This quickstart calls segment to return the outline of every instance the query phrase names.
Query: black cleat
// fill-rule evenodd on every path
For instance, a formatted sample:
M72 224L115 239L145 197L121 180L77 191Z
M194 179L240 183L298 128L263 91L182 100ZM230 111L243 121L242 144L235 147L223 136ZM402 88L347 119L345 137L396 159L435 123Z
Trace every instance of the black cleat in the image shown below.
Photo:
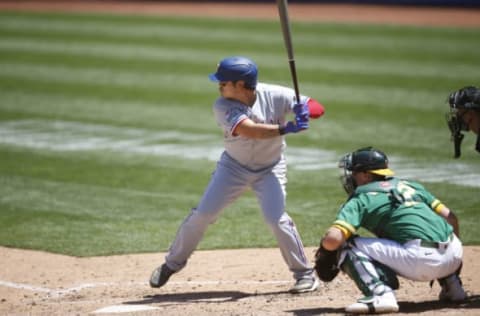
M174 274L176 271L171 270L165 263L153 270L149 283L152 288L157 288L161 287L166 284L172 274Z

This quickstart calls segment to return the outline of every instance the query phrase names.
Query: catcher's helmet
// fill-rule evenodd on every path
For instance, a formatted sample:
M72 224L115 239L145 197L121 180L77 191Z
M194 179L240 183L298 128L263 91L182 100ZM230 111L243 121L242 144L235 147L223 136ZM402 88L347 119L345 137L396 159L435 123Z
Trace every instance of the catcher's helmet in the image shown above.
M366 147L355 151L351 153L351 157L347 163L346 168L350 171L366 171L374 174L386 176L391 176L394 174L393 171L388 168L388 158L383 152L372 147Z
M237 56L229 57L224 59L218 64L217 71L209 75L210 80L218 82L223 81L236 81L243 80L247 88L255 88L257 84L257 80L258 72L256 64L251 60L245 57Z
M355 171L362 172L367 172L382 176L393 176L394 172L388 168L388 158L383 152L372 147L366 147L357 150L342 157L339 162L339 167L343 169L341 180L343 187L348 194L352 194L357 186L351 172Z

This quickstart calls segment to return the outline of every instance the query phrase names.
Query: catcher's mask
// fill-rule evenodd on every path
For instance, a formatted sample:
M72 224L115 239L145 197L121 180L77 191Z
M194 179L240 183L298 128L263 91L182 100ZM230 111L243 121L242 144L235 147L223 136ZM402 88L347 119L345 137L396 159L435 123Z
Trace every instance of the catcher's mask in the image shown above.
M388 158L383 152L372 147L365 147L343 156L340 160L338 165L341 170L341 174L340 179L344 189L350 196L355 191L357 184L353 176L353 172L367 172L381 176L393 176L394 172L388 168Z
M447 124L451 133L451 140L454 144L454 158L459 158L461 155L461 144L464 138L462 131L469 131L469 128L463 117L467 110L480 111L480 105L469 101L468 94L474 94L477 88L473 87L467 87L451 93L448 98L448 102L450 106L450 111L445 114ZM480 153L480 130L477 136L476 147L475 149Z

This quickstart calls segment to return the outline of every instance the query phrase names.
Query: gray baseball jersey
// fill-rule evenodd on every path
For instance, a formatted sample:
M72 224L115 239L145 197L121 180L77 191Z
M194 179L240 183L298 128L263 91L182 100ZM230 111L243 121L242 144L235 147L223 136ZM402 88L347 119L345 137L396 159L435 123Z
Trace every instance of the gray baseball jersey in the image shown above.
M292 89L277 85L258 83L256 90L256 94L257 98L253 106L249 107L237 101L219 97L213 107L217 123L224 130L224 142L225 150L232 158L245 167L251 170L258 170L266 167L271 166L283 158L283 152L286 146L284 137L278 137L266 139L255 139L232 135L235 128L244 119L248 118L256 123L279 124L284 125L286 120L286 115L291 112L294 104L295 94ZM305 96L301 96L301 101L306 102L308 98Z
M170 268L177 271L182 269L202 238L209 224L213 223L224 209L249 188L256 194L266 222L270 227L276 238L283 257L295 279L313 276L313 270L306 258L301 240L293 221L285 211L286 193L285 189L287 168L283 153L285 146L284 136L279 136L266 139L254 139L233 135L236 126L242 121L247 118L259 123L281 124L285 123L286 115L292 111L296 93L291 89L275 85L259 83L256 88L256 100L253 106L249 107L239 102L221 97L216 100L213 107L217 122L224 132L224 138L225 150L222 154L210 181L199 203L191 212L181 225L166 257L166 262ZM307 96L301 96L302 101L307 101Z

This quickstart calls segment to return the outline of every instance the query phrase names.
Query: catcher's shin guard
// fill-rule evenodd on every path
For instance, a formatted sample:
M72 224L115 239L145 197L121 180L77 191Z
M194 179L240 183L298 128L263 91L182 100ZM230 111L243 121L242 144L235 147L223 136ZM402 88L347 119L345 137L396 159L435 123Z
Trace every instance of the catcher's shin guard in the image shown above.
M341 266L341 268L355 283L365 296L382 295L385 290L392 289L398 289L399 285L398 279L395 273L389 268L377 262L372 261L367 257L358 252L353 249L347 249L345 258Z
M398 289L399 287L399 281L396 274L392 269L387 266L375 261L373 263L382 282L394 290Z

